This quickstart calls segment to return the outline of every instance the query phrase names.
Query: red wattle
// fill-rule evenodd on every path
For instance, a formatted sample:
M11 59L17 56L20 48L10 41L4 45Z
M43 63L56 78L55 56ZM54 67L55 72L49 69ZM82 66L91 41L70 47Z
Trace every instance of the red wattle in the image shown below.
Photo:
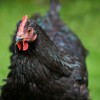
M21 50L21 44L20 41L17 45L19 50Z
M28 48L28 43L25 41L21 41L23 42L18 42L17 45L19 50L21 50L26 51Z
M22 47L23 51L26 51L28 48L28 43L24 41L23 42L23 49Z

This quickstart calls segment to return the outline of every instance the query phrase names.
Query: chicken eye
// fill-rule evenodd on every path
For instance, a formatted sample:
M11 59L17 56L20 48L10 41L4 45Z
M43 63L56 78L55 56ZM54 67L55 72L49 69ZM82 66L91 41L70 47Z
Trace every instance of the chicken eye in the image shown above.
M28 34L30 34L32 29L28 29Z

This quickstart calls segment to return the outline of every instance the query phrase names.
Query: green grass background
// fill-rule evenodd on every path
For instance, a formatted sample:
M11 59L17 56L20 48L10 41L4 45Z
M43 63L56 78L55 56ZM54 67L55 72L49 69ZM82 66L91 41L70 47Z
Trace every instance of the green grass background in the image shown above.
M61 12L60 14L62 19L79 37L85 46L89 51L89 54L87 58L87 65L89 73L89 84L90 96L92 100L100 100L100 58L100 0L63 0L61 1L62 7ZM26 15L31 16L33 13L38 12L42 14L43 15L48 10L49 6L49 1L47 0L7 0L3 1L0 0L0 85L2 85L3 84L2 79L6 78L8 71L8 66L10 65L10 61L9 60L10 54L8 48L10 44L11 40L11 36L14 32L16 28L16 24L22 16L28 14Z

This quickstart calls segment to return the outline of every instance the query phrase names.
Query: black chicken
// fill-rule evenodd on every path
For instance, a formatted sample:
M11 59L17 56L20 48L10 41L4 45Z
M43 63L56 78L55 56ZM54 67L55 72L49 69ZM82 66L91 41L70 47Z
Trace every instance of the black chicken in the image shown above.
M58 1L56 0L51 0L51 5L50 10L46 16L42 17L39 16L35 16L30 19L29 20L27 16L24 16L17 26L16 34L13 43L11 44L11 51L14 52L14 50L12 47L15 47L15 53L11 58L11 62L10 71L6 80L6 84L2 86L1 96L2 100L88 100L88 80L87 71L85 63L86 51L85 49L76 35L75 35L68 29L66 27L61 20L60 20L58 11L59 5Z

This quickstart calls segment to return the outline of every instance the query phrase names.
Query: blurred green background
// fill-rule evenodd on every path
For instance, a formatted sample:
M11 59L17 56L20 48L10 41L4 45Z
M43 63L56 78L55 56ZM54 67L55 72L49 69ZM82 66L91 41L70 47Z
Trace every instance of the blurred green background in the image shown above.
M100 65L99 67L100 59L100 0L63 0L61 1L62 7L60 14L62 19L79 37L85 46L89 51L89 54L87 58L87 65L89 73L89 84L90 98L93 100L100 100ZM9 60L10 54L8 48L10 44L11 40L11 35L15 33L14 32L16 28L16 23L23 17L21 16L28 14L26 15L30 16L34 13L38 12L44 15L49 8L49 0L7 0L2 1L0 0L0 85L2 85L3 84L2 79L6 78L8 71L8 66L10 65L10 61Z

